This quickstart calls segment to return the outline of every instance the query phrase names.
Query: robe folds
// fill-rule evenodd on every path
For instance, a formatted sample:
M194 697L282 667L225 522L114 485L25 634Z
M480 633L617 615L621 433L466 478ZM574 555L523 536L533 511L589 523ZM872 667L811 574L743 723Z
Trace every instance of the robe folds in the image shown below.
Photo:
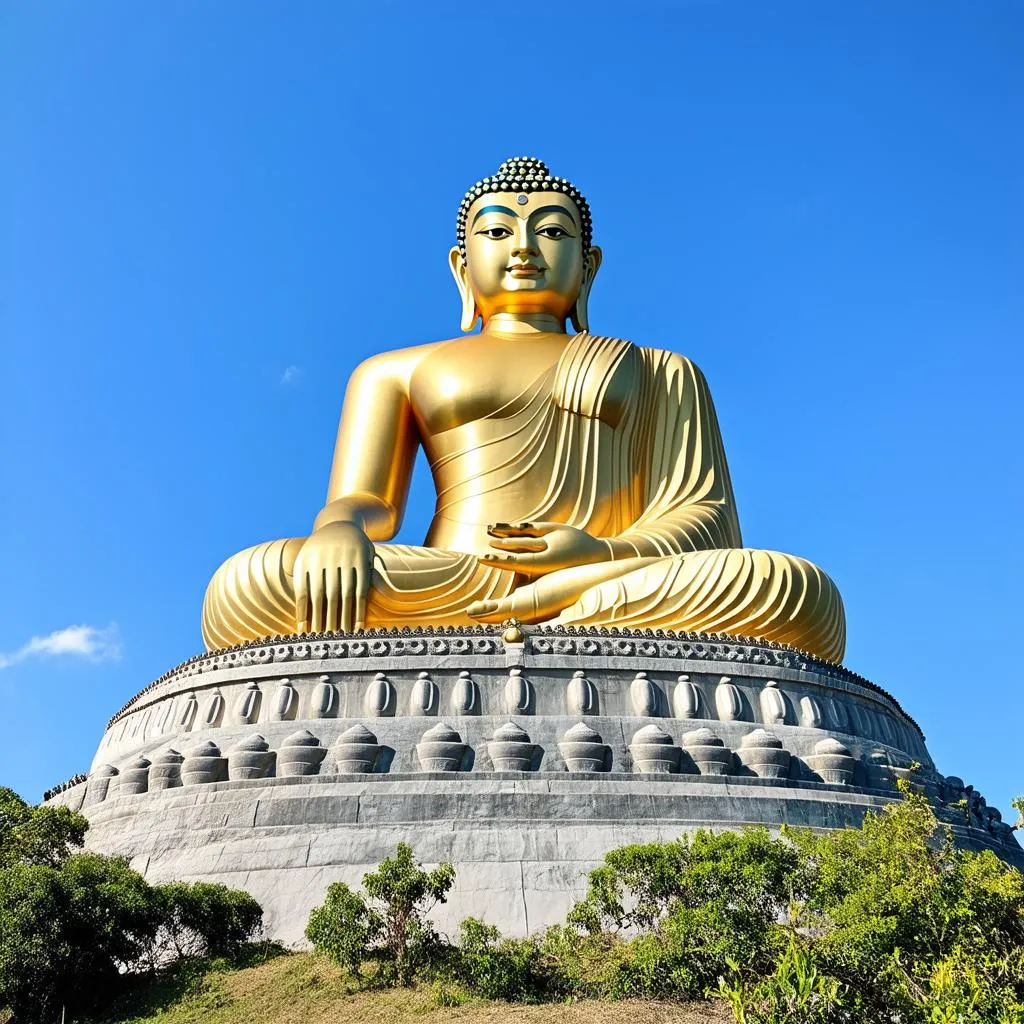
M674 353L638 347L627 341L582 333L569 340L558 362L471 431L463 424L419 440L427 452L438 496L435 516L424 547L377 542L366 626L465 625L476 623L465 610L476 601L509 600L512 613L529 622L540 592L557 595L558 614L539 620L600 626L655 627L746 636L786 643L828 660L841 661L845 644L845 620L840 593L827 575L808 561L779 552L743 549L731 483L715 412L704 376L688 359ZM297 630L293 567L304 537L259 544L228 558L211 580L204 603L203 633L212 649ZM616 561L595 572L592 566L559 569L533 583L511 570L480 564L489 522L560 522L613 541ZM479 444L481 425L487 428L487 445Z

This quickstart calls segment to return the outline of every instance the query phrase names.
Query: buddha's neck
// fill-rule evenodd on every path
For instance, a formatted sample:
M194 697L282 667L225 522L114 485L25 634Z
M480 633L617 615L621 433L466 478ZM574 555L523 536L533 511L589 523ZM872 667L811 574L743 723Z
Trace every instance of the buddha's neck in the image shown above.
M483 328L483 333L513 334L566 333L564 321L551 314L539 313L517 313L499 312L493 314L487 321Z

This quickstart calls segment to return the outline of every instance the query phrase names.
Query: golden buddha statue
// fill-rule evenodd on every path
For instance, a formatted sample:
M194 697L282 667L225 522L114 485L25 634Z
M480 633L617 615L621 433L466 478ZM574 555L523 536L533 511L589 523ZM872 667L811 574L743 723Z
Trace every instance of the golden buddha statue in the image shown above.
M838 663L844 652L846 620L835 583L816 566L794 555L742 548L733 493L715 412L703 374L681 355L589 333L587 302L602 256L591 242L591 210L581 192L533 158L514 158L472 188L461 203L450 265L462 298L462 331L476 333L372 356L357 368L347 386L327 496L309 537L266 542L232 556L216 571L205 597L202 634L209 649L285 633L415 625L467 625L516 617L524 622L691 630L782 642ZM423 547L391 544L403 517L416 451L423 445L437 492L436 510Z

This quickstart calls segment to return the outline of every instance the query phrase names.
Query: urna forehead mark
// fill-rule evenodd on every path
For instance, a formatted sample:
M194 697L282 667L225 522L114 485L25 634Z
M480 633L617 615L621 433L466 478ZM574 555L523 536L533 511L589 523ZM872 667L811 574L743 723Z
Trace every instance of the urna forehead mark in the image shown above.
M566 206L549 204L534 210L515 211L511 208L500 205L491 204L481 208L474 216L472 223L476 222L481 216L492 213L498 213L522 219L548 214L556 213L566 216L576 224L577 220L573 210Z

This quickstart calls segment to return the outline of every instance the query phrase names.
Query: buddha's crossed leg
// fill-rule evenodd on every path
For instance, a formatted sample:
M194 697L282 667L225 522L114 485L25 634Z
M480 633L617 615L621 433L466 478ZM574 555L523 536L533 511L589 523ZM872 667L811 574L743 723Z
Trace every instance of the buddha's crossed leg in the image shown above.
M465 611L475 601L500 599L512 592L515 577L511 571L483 566L474 555L406 545L377 544L366 614L366 627L397 627L413 625L478 625ZM233 555L217 570L207 589L203 607L202 630L205 643L211 650L255 639L296 633L297 627L294 565L305 538L292 538L257 545Z
M527 622L556 621L564 624L673 629L750 636L792 645L829 660L841 661L845 644L845 621L841 598L832 580L809 561L783 553L750 549L724 549L573 567L553 572L513 591L516 576L508 570L483 566L474 555L420 547L376 544L374 570L367 610L366 626L467 625L515 616ZM204 601L203 636L211 649L297 630L293 568L303 538L261 544L232 556L215 574Z

